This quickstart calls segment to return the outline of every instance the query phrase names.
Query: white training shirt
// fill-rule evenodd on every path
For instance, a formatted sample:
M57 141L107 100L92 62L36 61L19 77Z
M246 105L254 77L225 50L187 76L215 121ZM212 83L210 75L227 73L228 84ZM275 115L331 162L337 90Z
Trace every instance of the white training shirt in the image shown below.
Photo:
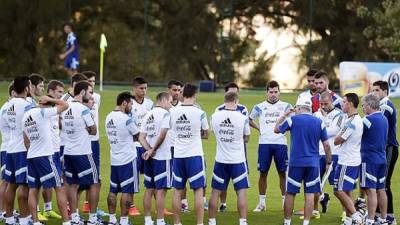
M174 145L175 135L173 130L171 129L169 129L167 133L167 135L165 139L166 142L169 147L170 150ZM172 105L172 108L179 106L183 103L179 101L178 101L176 105Z
M57 114L57 115L51 117L50 124L51 134L51 138L53 146L53 149L55 153L58 152L60 152L60 140L61 142L60 133L60 115Z
M117 166L124 165L128 163L133 161L137 156L137 152L134 144L133 137L135 135L140 131L137 127L133 118L127 114L116 110L109 113L106 118L105 123L105 128L107 136L110 146L110 161L112 166Z
M61 98L61 100L66 101L68 103L72 102L73 100L74 102L74 98L73 95L72 95L68 92L64 94ZM60 132L60 146L65 146L65 134L62 132ZM61 121L62 123L62 120Z
M165 129L170 129L170 113L165 109L157 106L150 110L143 119L140 132L147 134L146 139L148 143L153 148L156 143L162 129L167 128ZM153 158L157 160L166 160L171 159L171 148L165 138L163 142L156 151L155 155Z
M91 109L91 113L94 119L95 123L97 127L97 131L96 135L90 135L91 142L92 141L98 141L99 139L99 110L101 101L101 97L100 94L94 92L92 95L94 99L94 103L92 108Z
M28 111L24 114L22 122L23 130L25 134L28 138L30 142L30 146L28 150L27 157L28 159L33 158L45 156L50 156L54 154L53 143L51 139L52 137L52 130L50 130L51 119L57 114L57 107L52 107L50 108L34 108Z
M217 144L217 149L215 158L216 162L231 164L241 163L246 161L245 151L244 146L244 135L250 135L249 119L248 121L248 117L237 111L229 110L226 109L215 112L211 117L211 127L215 135Z
M357 114L347 119L342 129L339 134L346 141L340 145L337 150L338 151L339 159L338 163L342 165L349 166L359 166L361 163L361 155L360 151L361 147L361 141L363 133L363 122L361 117Z
M171 128L174 132L174 141L174 158L184 158L196 156L204 156L202 145L201 134L201 130L208 130L209 126L207 121L206 114L204 111L193 105L182 105L170 109L171 121Z
M334 145L334 140L335 138L343 127L345 123L348 114L344 114L340 109L336 108L332 109L325 117L321 112L321 108L316 112L313 115L322 120L326 128L328 136L328 141L331 148L332 154L332 155L336 155L338 154L337 149L339 147ZM319 154L321 155L325 155L325 153L323 145L321 141L320 140L319 147Z
M146 96L141 103L137 102L133 97L132 102L133 100L132 110L131 112L134 119L137 127L140 128L141 126L142 121L145 116L153 107L153 101L149 98ZM135 143L136 147L141 147L140 143L137 140Z
M8 125L10 129L10 138L8 146L7 153L16 153L23 152L27 151L24 144L23 131L22 123L21 122L23 117L25 113L32 108L32 103L29 102L24 98L15 97L11 99L10 98L7 111L4 115Z
M310 90L308 89L302 92L298 95L298 99L304 99L311 100L311 99L313 96Z
M86 155L92 153L91 147L91 143L90 139L89 134L86 128L95 125L95 123L91 115L90 110L88 107L77 101L73 101L69 103L69 108L61 114L61 131L65 138L64 155Z
M284 115L284 113L288 111L293 108L291 104L278 100L276 103L272 103L265 101L254 106L249 116L250 119L253 120L257 119L259 116L259 127L260 129L259 144L274 144L287 145L287 141L285 136L281 133L277 134L274 131L275 126L277 119Z
M5 116L7 112L8 106L8 101L2 105L2 106L0 110L0 116L1 114L0 121L0 129L2 140L0 150L0 152L4 152L7 151L8 146L10 139L10 129L7 123Z

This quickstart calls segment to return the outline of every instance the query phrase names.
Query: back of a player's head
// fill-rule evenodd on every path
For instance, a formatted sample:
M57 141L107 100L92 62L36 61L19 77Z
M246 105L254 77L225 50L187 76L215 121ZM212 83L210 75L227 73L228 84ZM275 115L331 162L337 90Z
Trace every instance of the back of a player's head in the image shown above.
M84 74L80 73L78 73L74 74L71 78L71 84L70 82L71 86L75 85L73 84L76 83L83 81L87 81L88 79Z
M19 94L23 93L26 89L27 88L29 88L30 82L29 76L19 76L15 78L13 82L14 89L17 94Z
M357 108L359 104L359 98L357 94L355 93L348 93L344 95L344 98L345 96L347 101L352 103L355 109L356 108Z
M320 100L324 100L324 101L326 100L331 102L333 101L332 97L332 93L331 95L328 91L325 91L321 93L320 96Z
M88 78L87 79L93 78L91 77L96 77L96 73L93 71L84 71L80 73L84 75Z
M67 22L63 24L63 27L67 27L66 26L70 28L72 30L74 30L72 23L68 22Z
M8 87L8 92L9 96L12 96L12 92L16 92L15 91L14 87L13 82L11 82Z
M29 78L30 80L32 85L36 86L42 82L46 81L45 80L45 79L42 75L34 73L33 72L30 76L29 74Z
M307 71L306 76L315 76L315 74L319 71L316 69L311 69Z
M226 92L224 98L224 103L233 103L237 102L237 101L239 98L238 94L235 92Z
M49 93L49 90L55 90L59 87L60 87L64 88L64 84L60 81L56 80L53 80L49 81L49 82L47 86L47 93Z
M321 70L315 73L315 79L322 79L327 82L329 81L328 74L324 71Z
M161 101L167 100L167 102L170 98L171 97L169 93L165 92L160 92L162 93L158 93L156 97L156 101L159 102L163 102Z
M236 90L239 91L239 87L236 83L232 82L230 83L228 83L224 88L225 92L227 92L230 90L228 89L234 88L238 89Z
M280 90L279 83L277 81L273 80L271 80L271 81L267 83L266 88L267 91L270 89L277 87L278 89L279 90Z
M170 89L171 89L173 85L183 87L183 83L177 80L170 80L167 85L169 90Z
M184 86L182 96L185 98L190 98L194 97L197 92L198 88L196 85L188 83Z
M89 89L90 85L87 81L81 81L77 83L76 83L74 87L74 94L73 92L74 96L75 96L79 95L82 91L86 91L86 93Z
M365 96L364 96L362 100L363 104L364 105L368 105L371 109L378 110L380 109L380 101L378 97L379 96L377 96L372 93L370 93Z
M122 93L118 94L117 99L117 106L121 106L123 103L124 102L129 103L132 99L133 97L130 92L124 91L126 92L120 92Z
M375 81L373 84L373 86L379 86L379 87L381 90L389 92L389 87L388 82L381 80L377 80L379 81Z
M138 86L143 84L147 84L148 83L143 77L137 76L139 77L135 77L133 80L133 86Z

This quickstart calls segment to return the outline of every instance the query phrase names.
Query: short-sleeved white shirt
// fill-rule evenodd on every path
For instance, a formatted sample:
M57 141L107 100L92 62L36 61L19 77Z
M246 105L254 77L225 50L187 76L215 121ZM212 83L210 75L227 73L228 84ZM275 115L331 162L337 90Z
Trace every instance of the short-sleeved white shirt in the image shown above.
M135 122L138 128L140 129L142 121L144 117L153 107L153 102L150 98L146 97L145 97L141 103L137 102L136 99L133 99L132 112L131 110L132 116L135 120ZM140 143L138 141L136 142L135 143L136 147L141 147Z
M204 111L193 105L182 105L170 109L171 121L171 128L174 132L174 141L175 139L174 148L174 158L184 158L196 156L204 156L201 137L201 130L208 130L209 126L207 121L206 114Z
M349 117L346 121L342 129L339 134L341 138L342 138L346 141L340 145L337 150L338 152L339 159L338 163L342 165L351 166L359 166L361 163L361 151L360 153L361 145L361 141L363 133L363 122L361 117L357 113L356 115Z
M69 108L61 114L62 127L61 131L65 138L64 155L86 155L92 153L91 147L91 143L90 139L89 134L86 128L95 125L95 123L91 115L89 108L81 103L76 101L69 102Z
M61 98L61 100L65 101L69 103L73 101L74 101L74 99L73 95L68 92L64 94ZM62 132L60 132L60 144L61 146L65 146L65 134Z
M0 150L0 152L8 151L7 150L10 139L10 129L7 123L5 116L7 112L8 106L8 101L2 105L2 106L0 110L0 116L1 114L0 121L0 130L2 138Z
M211 127L215 135L217 144L216 159L215 157L216 162L231 164L241 163L246 161L245 151L244 146L244 135L250 135L249 119L248 121L248 117L237 111L229 110L224 110L216 111L211 117Z
M111 165L115 166L124 165L130 162L137 157L137 153L133 139L133 136L137 134L139 131L133 118L127 114L120 111L111 111L107 116L105 122L105 128L107 136L110 146L110 159Z
M91 109L91 113L94 119L95 123L97 127L97 131L96 135L90 135L91 141L98 141L99 139L99 126L100 128L99 121L99 112L101 101L101 95L95 92L92 95L94 99L94 103L92 108Z
M60 152L60 125L59 127L60 119L60 115L57 114L51 118L50 124L51 134L51 138L53 146L53 148L54 152Z

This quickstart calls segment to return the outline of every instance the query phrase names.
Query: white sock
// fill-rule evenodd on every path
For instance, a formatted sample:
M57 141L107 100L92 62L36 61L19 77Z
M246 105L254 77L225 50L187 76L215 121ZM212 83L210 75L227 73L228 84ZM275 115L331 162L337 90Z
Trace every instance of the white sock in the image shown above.
M89 213L89 221L91 222L93 222L97 221L97 217L96 213Z
M243 218L240 218L239 221L239 225L247 225L247 219Z
M12 217L5 217L5 222L8 224L14 224L15 223L15 219L12 215Z
M120 225L127 225L129 222L129 218L127 217L120 217Z
M62 225L71 225L71 222L69 221L65 222L63 222Z
M28 215L27 217L21 218L19 219L20 225L28 225L30 217Z
M309 220L304 220L303 223L303 225L309 225L310 220L309 222Z
M216 225L216 219L214 218L209 218L209 220L208 225Z
M262 205L266 205L266 195L259 195L259 204Z
M188 205L188 200L186 199L182 199L181 202L183 204Z
M284 225L290 225L291 223L291 219L284 219Z
M80 217L78 213L72 213L71 216L71 220L75 222L79 222L80 221Z
M148 224L152 224L153 222L151 216L146 216L144 217L145 223L147 225Z
M220 204L226 206L227 205L225 201L225 203L220 202L222 203Z
M51 211L52 209L52 202L46 202L44 205L45 212L46 211Z
M116 214L110 214L109 217L109 223L111 223L115 224L117 221Z
M39 205L37 205L37 212L40 212L41 211Z
M164 219L157 219L156 221L156 225L165 225L165 223Z

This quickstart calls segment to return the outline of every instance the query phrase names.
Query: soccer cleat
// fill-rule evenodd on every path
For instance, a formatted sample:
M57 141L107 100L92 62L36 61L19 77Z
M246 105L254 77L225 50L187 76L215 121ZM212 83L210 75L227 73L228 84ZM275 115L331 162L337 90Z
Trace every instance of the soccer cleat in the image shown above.
M137 208L135 207L137 206L131 206L129 210L129 215L132 216L137 216L141 215L141 214Z
M323 193L322 197L321 195L320 203L322 207L322 213L326 213L327 212L330 199L330 197L328 193Z
M397 225L397 223L396 219L393 214L388 214L386 218L387 221L389 225Z
M48 210L50 211L45 211L43 214L44 216L48 218L61 219L62 217L62 216L58 214L53 210Z
M255 212L259 212L266 211L266 206L263 204L258 204L257 207L252 211Z
M47 221L48 221L48 219L42 212L38 212L37 214L38 220L42 222Z
M102 222L101 222L97 220L95 221L87 221L86 225L102 225Z
M85 224L84 221L80 220L78 221L73 221L69 222L72 224L70 225L84 225Z
M320 215L319 211L313 211L311 218L312 219L320 219ZM300 216L300 220L304 220L304 216Z
M187 204L182 203L181 206L181 211L182 213L186 213L190 212L189 207Z
M85 213L89 213L90 211L90 207L89 202L85 201L82 206L82 212Z
M169 211L168 212L168 208L167 210L165 207L163 212L164 216L169 216L173 215L173 213Z
M219 208L219 212L226 212L227 210L227 208L226 204L221 204Z

